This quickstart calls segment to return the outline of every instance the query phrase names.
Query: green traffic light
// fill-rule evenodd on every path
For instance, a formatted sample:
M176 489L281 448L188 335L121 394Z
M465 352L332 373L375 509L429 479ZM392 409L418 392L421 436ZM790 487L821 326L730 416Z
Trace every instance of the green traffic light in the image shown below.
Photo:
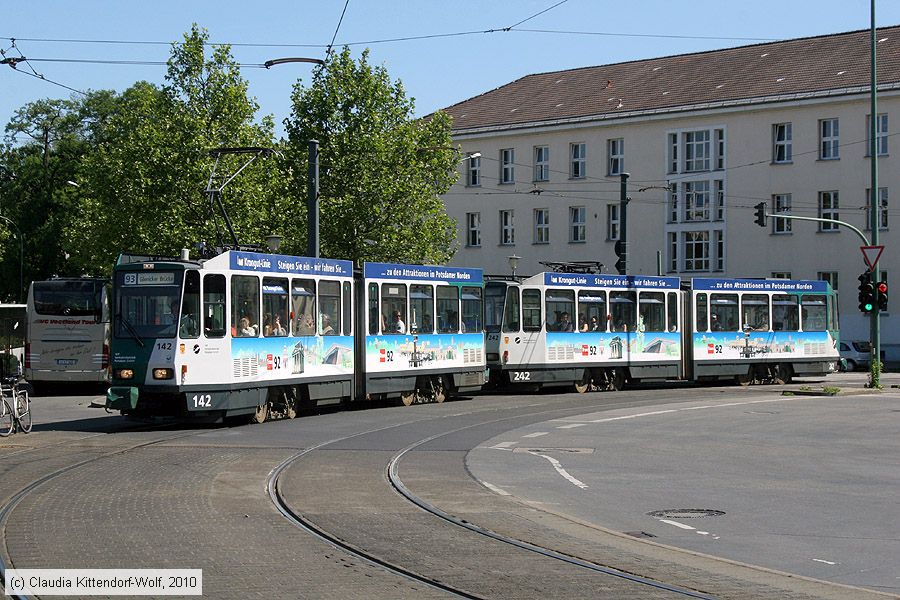
M864 307L866 312L871 311L872 311L874 307L873 304L869 303L866 303Z

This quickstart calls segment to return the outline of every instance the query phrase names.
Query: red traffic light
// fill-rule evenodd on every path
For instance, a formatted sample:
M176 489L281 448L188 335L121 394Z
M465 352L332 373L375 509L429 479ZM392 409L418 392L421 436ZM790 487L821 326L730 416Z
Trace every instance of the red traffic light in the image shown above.
M888 287L887 283L883 282L879 282L881 283L878 283L877 288L878 293L883 294L887 292L888 291Z

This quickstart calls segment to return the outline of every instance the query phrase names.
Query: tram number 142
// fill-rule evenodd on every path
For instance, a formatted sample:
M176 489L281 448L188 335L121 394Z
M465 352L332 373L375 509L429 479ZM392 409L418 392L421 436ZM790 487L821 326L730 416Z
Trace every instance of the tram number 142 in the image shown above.
M211 394L195 394L192 398L194 408L207 408L211 407Z

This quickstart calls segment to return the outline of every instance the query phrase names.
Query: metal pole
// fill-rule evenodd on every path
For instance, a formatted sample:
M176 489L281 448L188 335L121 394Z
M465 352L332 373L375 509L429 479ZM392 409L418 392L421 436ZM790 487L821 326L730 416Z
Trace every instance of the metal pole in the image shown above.
M316 258L319 258L319 185L318 140L309 140L308 145L309 156L308 185L308 199L307 203L308 221L308 235L307 256Z
M875 0L871 0L871 27L870 36L871 58L870 127L870 164L871 168L870 205L871 244L876 247L879 243L879 205L877 155L877 54L876 48L877 42L875 12ZM880 388L881 359L880 348L880 314L877 301L875 309L870 316L871 377L869 387ZM877 262L873 269L874 282L876 286L880 280L880 270Z

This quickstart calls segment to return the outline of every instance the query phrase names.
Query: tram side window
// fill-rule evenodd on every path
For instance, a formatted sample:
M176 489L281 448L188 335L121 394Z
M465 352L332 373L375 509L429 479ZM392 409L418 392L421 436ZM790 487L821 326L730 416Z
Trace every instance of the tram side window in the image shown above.
M293 279L291 293L291 301L293 336L310 336L315 335L316 331L315 317L316 313L316 288L315 281L311 279Z
M203 281L203 301L204 305L203 316L203 325L204 335L208 338L219 338L224 337L226 331L225 322L226 300L226 282L224 274L206 274Z
M503 327L503 332L520 332L520 307L519 288L516 286L509 286L506 291L506 299L504 308Z
M678 294L675 292L669 292L667 295L667 299L668 331L675 332L679 330L678 317Z
M663 292L651 292L641 291L639 294L639 315L637 327L637 331L656 332L666 331L666 321L665 296Z
M608 322L607 315L608 315L606 299L606 292L598 290L583 290L578 292L578 297L579 331L606 331Z
M257 337L259 333L259 280L257 276L236 275L232 277L232 320L233 334L237 337Z
M263 312L264 316L263 333L266 337L275 337L287 335L287 328L289 323L288 312L288 280L279 278L263 278Z
M547 331L574 332L575 328L572 315L575 313L575 290L551 289L547 289L545 295L545 303L548 325L547 323Z
M773 331L799 331L799 297L796 295L787 295L777 294L772 296Z
M802 307L801 314L802 319L801 326L803 331L825 331L827 322L827 310L826 297L823 295L802 295L801 300Z
M450 286L437 286L437 314L439 329L440 333L454 333L459 332L459 288Z
M411 311L409 324L411 332L422 333L433 333L434 329L434 288L430 285L415 285L410 285L410 307Z
M610 296L612 330L620 332L629 331L634 331L636 328L636 292L632 291L611 291Z
M383 283L381 286L381 302L383 326L382 333L387 334L404 334L408 333L407 313L407 288L405 284L393 283Z
M483 311L482 288L471 286L465 286L461 288L462 300L462 312L463 316L462 329L463 332L481 332L483 329L482 317Z
M321 335L339 335L340 331L341 311L341 287L340 282L334 281L321 280L319 283L319 294L318 298L319 302L320 314L319 331Z
M541 294L540 289L525 289L522 294L523 331L540 331L542 328Z
M343 319L343 331L344 335L352 335L352 325L353 321L352 316L352 287L351 283L347 281L348 282L343 282L343 308L344 312Z
M711 330L716 331L737 331L739 326L738 303L738 294L711 294Z
M744 294L741 298L743 325L744 329L752 329L756 331L769 331L769 296L764 294Z
M484 316L485 332L494 333L501 331L503 319L504 298L506 293L506 284L501 282L491 282L486 285L484 289Z
M187 339L195 339L199 337L199 327L198 322L200 311L200 273L196 270L188 270L186 273L184 290L181 305L180 316L179 337Z
M378 283L370 282L368 286L367 300L368 304L368 333L371 335L378 335L382 329L386 329L386 323L382 322L379 311Z
M708 299L707 294L703 293L696 294L695 303L695 311L696 331L700 332L709 331L708 314Z

